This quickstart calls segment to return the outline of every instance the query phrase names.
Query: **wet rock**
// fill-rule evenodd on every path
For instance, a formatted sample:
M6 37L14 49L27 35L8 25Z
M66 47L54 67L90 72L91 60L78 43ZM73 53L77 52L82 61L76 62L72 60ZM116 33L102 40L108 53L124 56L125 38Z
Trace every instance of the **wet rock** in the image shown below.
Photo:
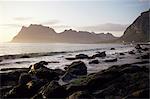
M26 55L22 56L19 58L30 58L30 56Z
M0 88L0 96L1 98L7 94L13 87L14 86L4 86Z
M115 50L115 48L111 48L110 50Z
M49 81L54 80L58 80L59 78L59 74L56 74L58 73L54 70L50 69L44 66L48 64L48 62L42 61L40 62L30 66L29 68L30 68L29 74L32 74L30 75L35 76L39 79L48 80Z
M37 69L35 75L37 78L46 80L50 81L54 80L58 80L59 78L57 74L57 73L50 69L46 68L39 68L41 69Z
M142 59L149 59L150 55L150 53L148 53L146 54L141 56Z
M65 74L63 75L62 79L63 81L67 81L72 80L72 79L78 77L76 76L86 75L87 73L87 68L85 64L83 63L85 62L80 61L76 61L74 62L70 65L68 67Z
M31 75L27 73L22 73L19 78L19 84L25 84L32 80Z
M12 90L10 90L8 94L6 94L5 98L29 98L31 95L31 93L28 89L26 85L19 85L15 86Z
M119 55L125 55L125 53L119 53Z
M43 97L41 98L63 98L67 97L67 93L66 89L62 86L59 85L58 82L53 81L49 83L44 86L39 93L34 96L33 99L39 98Z
M92 56L92 58L101 57L105 57L106 55L105 51L101 52L99 52L96 54Z
M10 72L6 73L0 73L0 77L1 83L0 81L0 86L13 86L18 84L19 77L22 73L26 73L30 70L28 69L17 69Z
M79 54L75 56L77 60L78 59L88 59L88 55L83 54Z
M67 98L69 99L89 99L93 98L88 92L84 91L78 91L74 93Z
M99 64L99 60L93 60L88 63L90 64Z
M141 50L146 51L150 50L148 49L150 48L144 48Z
M117 60L117 58L113 58L115 59L109 59L103 61L105 62L116 62Z
M123 98L125 99L134 98L138 98L147 99L149 96L149 89L147 88L145 89L144 89L136 91L125 97Z
M149 59L150 57L150 53L146 53L146 54L140 56L135 59Z
M66 72L61 69L54 69L53 71L59 76L61 76L65 74L65 73Z
M139 50L140 48L142 51L142 46L141 48L140 44L138 44L134 47Z
M130 51L127 53L131 54L135 54L135 52L134 51Z

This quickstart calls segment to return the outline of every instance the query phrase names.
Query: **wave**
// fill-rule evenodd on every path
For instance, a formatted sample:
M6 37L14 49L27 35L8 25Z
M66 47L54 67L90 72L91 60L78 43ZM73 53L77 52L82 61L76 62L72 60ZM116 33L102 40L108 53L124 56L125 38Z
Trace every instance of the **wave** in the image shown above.
M3 60L7 59L11 59L26 58L32 58L36 57L49 56L57 55L61 54L72 53L84 52L89 51L94 51L103 50L107 50L111 49L108 47L106 48L95 48L82 50L68 51L53 52L47 52L33 53L26 53L20 54L8 55L4 55L0 56L0 62Z

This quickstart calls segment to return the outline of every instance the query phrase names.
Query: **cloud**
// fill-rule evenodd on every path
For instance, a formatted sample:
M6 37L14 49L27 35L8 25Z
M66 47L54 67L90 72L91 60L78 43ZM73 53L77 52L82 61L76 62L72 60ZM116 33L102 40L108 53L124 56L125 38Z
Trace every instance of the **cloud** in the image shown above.
M0 26L5 27L21 27L23 25L19 24L0 24Z
M52 26L50 27L57 28L69 28L71 26L63 25L54 25L56 26Z
M45 21L47 22L43 22L40 24L48 25L52 25L60 23L60 21L58 20L52 19L54 20Z
M80 29L90 31L94 31L98 32L103 31L124 31L127 27L128 26L130 25L126 24L119 24L111 23L107 23L105 24L101 24L93 26L77 27Z
M16 17L12 19L15 19L13 20L22 21L31 20L33 18L29 17Z

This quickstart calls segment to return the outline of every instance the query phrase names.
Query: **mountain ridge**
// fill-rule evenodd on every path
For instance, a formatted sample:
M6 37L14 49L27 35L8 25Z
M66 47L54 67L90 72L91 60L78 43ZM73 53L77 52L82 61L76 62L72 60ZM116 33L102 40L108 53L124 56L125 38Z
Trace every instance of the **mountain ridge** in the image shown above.
M106 33L108 34L101 33L97 34L93 32L83 31L78 31L70 29L68 30L64 30L63 32L59 33L58 33L52 28L46 26L34 24L32 24L28 27L25 27L23 26L18 34L13 38L11 42L16 42L27 43L38 42L36 43L40 42L57 43L94 43L110 40L110 39L112 40L118 38L114 36L110 33Z
M118 41L123 42L146 42L150 41L150 37L149 33L150 31L150 27L149 29L150 25L149 23L150 21L149 19L150 15L150 10L147 11L143 12L142 11L141 15L136 18L132 24L128 27L127 28L124 32L124 33L118 40Z

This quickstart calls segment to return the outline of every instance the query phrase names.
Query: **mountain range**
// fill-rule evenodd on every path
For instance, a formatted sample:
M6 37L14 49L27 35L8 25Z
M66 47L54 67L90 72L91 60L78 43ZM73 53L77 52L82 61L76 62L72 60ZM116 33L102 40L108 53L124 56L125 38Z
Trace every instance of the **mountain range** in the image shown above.
M109 33L106 34L102 33L97 34L93 32L81 31L71 30L73 29L66 30L60 33L56 33L55 30L49 27L35 24L31 24L29 27L25 27L23 26L19 33L13 38L12 42L26 43L35 42L41 42L58 43L95 43L104 41L117 39L118 38Z
M29 27L25 27L23 26L19 33L13 38L11 42L28 43L39 43L43 42L54 43L91 43L112 42L146 42L150 41L150 37L149 32L150 31L149 26L150 28L149 22L150 10L147 11L142 13L141 14L129 27L128 26L124 33L120 38L118 38L114 36L110 33L105 34L103 33L95 34L97 33L92 32L82 31L78 31L70 29L71 30L66 30L60 33L56 33L55 30L49 27L41 25L33 24L32 23Z

